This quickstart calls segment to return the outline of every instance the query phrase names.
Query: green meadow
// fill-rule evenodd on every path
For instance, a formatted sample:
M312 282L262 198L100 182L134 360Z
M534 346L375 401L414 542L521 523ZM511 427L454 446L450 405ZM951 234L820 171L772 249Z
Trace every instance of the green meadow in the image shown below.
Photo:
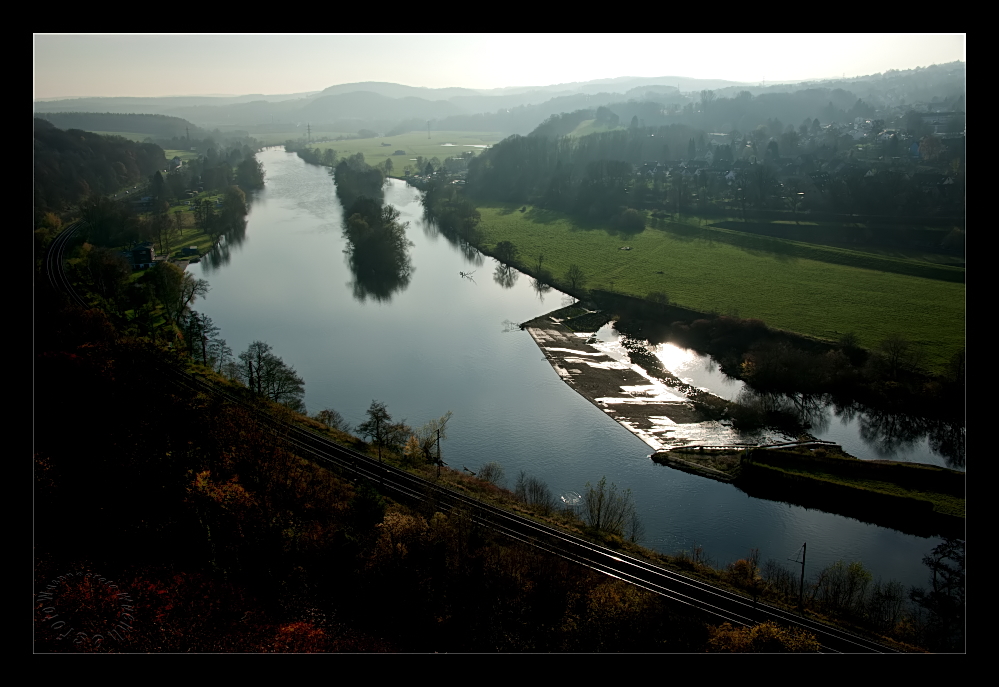
M182 161L195 160L198 156L198 152L187 150L183 150L165 149L164 151L167 161L171 160L175 157L179 157Z
M457 156L467 151L478 153L485 149L479 146L490 146L498 142L504 137L502 133L478 132L446 132L431 131L429 139L426 131L415 131L395 136L364 139L349 139L316 143L311 146L320 150L334 149L341 158L361 152L367 163L374 166L389 158L393 161L393 176L403 176L404 169L408 164L415 169L416 164L414 160L418 155L429 159L437 156L441 161L448 157ZM392 155L397 150L404 150L406 155Z
M892 333L899 333L923 349L927 368L940 371L965 344L965 284L955 277L957 268L848 250L749 235L723 229L666 222L638 233L627 233L538 208L498 204L480 204L482 247L490 252L500 240L512 241L518 251L517 264L534 273L538 255L543 255L542 269L553 275L554 283L566 285L565 273L571 264L579 265L586 279L584 287L643 298L653 291L664 291L673 303L696 311L721 313L761 319L770 326L833 342L847 332L855 333L863 347L874 347Z
M595 133L601 133L616 130L625 130L624 126L611 126L601 123L597 123L595 119L591 119L582 121L569 135L579 137Z
M103 136L118 136L137 142L142 142L151 137L151 134L146 133L124 132L100 131L94 131L93 133Z
M306 132L304 125L301 129L296 128L288 131L259 133L261 132L252 132L247 135L258 141L261 145L266 146L280 145L289 140L297 140L304 139ZM340 136L347 136L356 135L356 131L352 132L324 130L313 128L311 134L313 139L326 138L334 139ZM220 127L223 133L229 133L228 128ZM235 130L239 127L231 127Z

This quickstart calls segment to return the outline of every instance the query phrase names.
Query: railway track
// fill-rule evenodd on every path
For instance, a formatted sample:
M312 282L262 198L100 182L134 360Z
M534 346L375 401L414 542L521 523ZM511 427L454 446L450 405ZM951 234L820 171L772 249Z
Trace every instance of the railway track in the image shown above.
M312 431L277 419L209 381L173 369L169 374L176 383L196 391L217 395L252 410L298 454L329 466L355 479L366 479L379 485L386 494L413 505L431 497L441 512L461 510L467 513L477 525L489 528L509 538L538 548L596 571L631 583L667 598L676 603L696 609L714 622L728 622L737 626L752 626L769 620L785 626L802 628L815 635L826 653L895 653L892 649L865 638L780 608L760 603L616 551L611 550L544 524L502 509L344 447Z
M816 636L826 653L894 653L891 649L871 640L770 605L762 604L639 559L606 548L552 527L515 514L389 465L337 444L313 431L280 420L229 391L199 376L168 366L162 366L164 380L194 392L210 394L250 410L272 431L280 436L298 454L328 466L353 479L365 479L378 484L384 492L399 500L415 504L432 497L440 511L461 510L468 513L476 525L489 528L513 540L522 542L596 571L631 583L698 611L715 622L728 622L737 626L752 626L769 620L784 626L803 628ZM55 238L46 257L46 267L51 286L64 292L81 307L90 307L74 290L64 271L65 250L70 240L83 223L77 222L68 227Z
M65 272L65 256L66 250L71 240L79 229L83 227L84 222L80 220L70 224L58 234L50 245L45 258L45 268L49 282L54 290L63 292L76 304L85 309L91 308L90 304L77 294Z

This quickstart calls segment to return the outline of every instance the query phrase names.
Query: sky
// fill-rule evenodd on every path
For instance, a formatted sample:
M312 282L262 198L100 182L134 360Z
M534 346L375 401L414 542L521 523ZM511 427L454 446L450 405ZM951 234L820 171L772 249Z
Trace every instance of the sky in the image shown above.
M321 90L332 85L365 81L380 81L435 88L457 86L476 89L549 85L627 76L673 76L720 79L757 84L854 76L966 60L966 34L394 34L390 35L278 34L234 35L188 34L34 34L34 98L199 95L287 94Z

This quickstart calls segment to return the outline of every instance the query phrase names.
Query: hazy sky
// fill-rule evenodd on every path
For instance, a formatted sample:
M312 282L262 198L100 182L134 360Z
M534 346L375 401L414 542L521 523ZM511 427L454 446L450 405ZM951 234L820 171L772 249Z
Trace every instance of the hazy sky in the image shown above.
M279 35L72 35L34 34L34 97L282 94L321 90L331 85L363 81L385 81L414 86L485 88L546 85L624 76L682 76L754 83L854 76L966 59L966 34L621 34Z

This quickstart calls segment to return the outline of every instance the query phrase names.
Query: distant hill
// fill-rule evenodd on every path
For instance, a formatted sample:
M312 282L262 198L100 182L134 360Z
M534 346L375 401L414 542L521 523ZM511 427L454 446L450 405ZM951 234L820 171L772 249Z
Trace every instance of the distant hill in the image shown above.
M445 100L437 100L433 101L411 96L393 98L371 92L356 91L347 93L317 97L301 107L297 115L314 123L345 119L374 120L399 120L407 118L436 119L458 114L464 114L464 110Z
M167 165L163 149L153 143L138 143L118 137L107 137L85 131L71 134L35 117L33 143L33 187L36 222L39 216L48 211L61 212L94 194L106 194L143 180Z
M615 113L629 122L634 115L652 125L662 114L640 105L658 103L665 109L694 108L703 90L711 90L719 101L747 91L753 99L752 105L727 113L719 102L708 114L698 108L683 116L686 123L707 127L752 128L776 116L783 124L798 126L805 117L818 117L825 123L847 115L860 99L874 109L899 108L905 103L958 100L965 91L965 63L958 62L915 70L896 71L848 79L761 85L722 80L671 76L610 78L537 87L513 87L492 89L426 88L383 82L362 82L330 86L320 92L267 96L141 98L85 98L33 103L38 115L55 112L125 112L168 115L193 122L205 129L218 127L274 131L293 130L307 123L334 131L354 131L365 128L383 132L411 129L413 122L431 120L436 130L489 131L526 134L553 115L615 104ZM813 97L788 97L801 91L812 91Z
M159 138L170 138L186 136L188 131L192 137L199 138L207 133L187 120L170 116L155 114L135 114L76 112L55 112L53 113L38 113L36 117L47 121L62 130L76 129L101 132L125 132L143 134Z
M171 114L171 110L184 107L209 106L214 107L255 101L276 102L305 98L316 94L316 92L304 92L293 94L263 95L255 94L235 96L178 96L156 97L89 97L34 101L33 106L35 114L51 112L120 112L154 114Z
M328 87L317 95L321 97L362 91L377 94L389 98L403 98L410 97L428 100L445 100L455 97L481 95L481 91L458 87L436 88L416 87L386 82L356 82L358 83L341 84Z

